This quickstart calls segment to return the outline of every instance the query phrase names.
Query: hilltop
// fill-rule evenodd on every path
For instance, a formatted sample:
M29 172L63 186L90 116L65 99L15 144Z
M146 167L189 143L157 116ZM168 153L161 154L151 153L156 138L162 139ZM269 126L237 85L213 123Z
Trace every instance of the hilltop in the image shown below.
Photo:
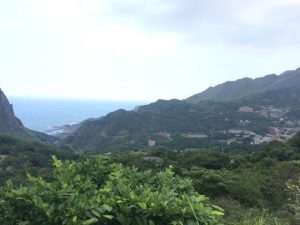
M15 115L13 108L13 107L9 102L6 96L2 90L0 88L0 134L3 135L10 135L20 139L31 141L41 141L50 142L55 140L55 138L47 135L43 133L38 132L27 129L22 123Z
M274 74L255 79L246 78L221 84L206 91L181 101L176 99L170 100L159 100L148 105L141 106L134 110L128 111L120 109L105 116L91 121L84 121L76 131L68 135L64 142L82 150L103 152L138 149L152 147L164 147L174 149L180 149L206 147L220 147L232 144L245 143L259 144L276 140L283 141L290 138L299 130L300 118L299 114L300 110L300 69L288 71L278 76Z
M214 87L211 87L204 91L187 98L183 101L196 104L200 102L208 100L221 102L230 101L235 101L241 102L246 100L248 101L252 100L256 103L263 103L264 98L273 103L275 99L278 100L278 98L273 97L273 99L269 98L275 95L279 96L283 95L287 95L286 92L289 91L291 97L295 91L297 96L299 96L300 76L300 68L294 70L287 71L279 75L273 74L264 76L264 77L253 79L249 78L245 78L234 81L229 81L218 85ZM287 104L294 102L292 100L284 103ZM259 101L260 98L263 101Z
M234 103L226 103L204 102L198 105L189 103L174 99L175 100L158 100L157 102L142 106L132 111L128 111L121 109L108 114L104 117L94 120L88 120L83 122L79 128L65 139L65 142L72 145L78 149L83 149L89 151L98 151L102 152L122 150L128 150L144 148L150 145L151 140L155 140L155 145L171 148L204 147L208 147L217 144L216 139L229 139L232 135L228 133L230 129L249 129L261 134L265 133L272 124L272 120L257 114L247 114L237 111L241 105ZM239 122L248 120L252 122L246 127Z

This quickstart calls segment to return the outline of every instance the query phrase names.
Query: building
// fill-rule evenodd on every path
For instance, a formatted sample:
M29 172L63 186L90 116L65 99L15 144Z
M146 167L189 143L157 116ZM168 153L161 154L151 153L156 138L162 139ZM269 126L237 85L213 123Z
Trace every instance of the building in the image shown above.
M271 135L273 140L275 140L279 139L280 135L280 130L278 128L274 127L270 127L269 130L269 134Z
M190 138L197 138L202 139L203 138L207 138L208 136L204 134L190 133L186 134L182 134L183 137Z
M144 157L142 158L146 161L154 161L158 163L164 162L163 161L163 159L159 157L151 156L146 156L148 157Z
M233 129L229 129L228 132L230 134L239 135L244 133L244 130Z
M161 137L165 138L170 139L171 135L171 134L165 131L163 133L162 131L158 133L158 136Z
M250 124L251 122L248 120L240 120L239 123L239 125L244 126L246 126Z
M236 138L232 138L232 139L227 140L227 145L230 145L236 142Z
M149 139L148 142L148 146L150 147L154 147L156 145L156 141L154 140Z
M247 106L243 106L239 108L239 112L252 113L254 112L254 109L251 107Z
M0 161L6 159L8 156L9 155L0 155Z
M258 112L260 116L267 117L269 116L269 111L267 109L263 109Z
M268 143L272 141L272 137L266 136L265 136L258 135L254 136L252 144L259 145L257 144Z

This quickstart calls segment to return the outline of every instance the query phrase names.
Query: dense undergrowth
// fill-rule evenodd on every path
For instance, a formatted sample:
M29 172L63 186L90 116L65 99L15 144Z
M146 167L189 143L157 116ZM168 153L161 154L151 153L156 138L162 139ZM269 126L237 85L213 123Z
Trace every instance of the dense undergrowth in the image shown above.
M2 179L2 186L0 194L0 224L10 225L21 224L51 224L55 225L66 224L125 224L157 225L178 224L215 224L238 225L295 225L300 224L300 160L300 134L287 143L275 142L258 148L248 154L229 154L208 150L198 150L172 151L165 149L158 149L139 151L114 153L107 156L93 156L82 155L78 157L72 153L71 149L65 148L59 158L76 160L74 161L61 161L54 158L54 169L48 166L50 162L49 157L58 150L43 145L15 142L11 139L1 138L0 150L9 156L0 162L0 172L5 175ZM25 180L22 176L27 171L38 177L29 175ZM10 181L4 184L8 177L14 179L14 184ZM48 173L31 173L42 169ZM11 148L13 153L3 151ZM23 151L17 152L21 145ZM28 156L34 156L33 160Z
M0 204L0 224L12 225L19 224L31 224L56 225L61 224L72 225L104 224L111 225L115 224L130 225L134 224L149 225L158 225L171 224L175 225L186 224L220 224L220 218L223 214L223 210L211 204L205 196L199 194L193 189L191 181L177 176L169 169L156 173L149 171L140 172L134 168L127 168L119 164L108 164L106 157L96 156L80 162L67 161L63 163L54 157L54 168L52 182L47 182L41 178L35 178L29 175L26 185L14 188L10 181L1 191Z

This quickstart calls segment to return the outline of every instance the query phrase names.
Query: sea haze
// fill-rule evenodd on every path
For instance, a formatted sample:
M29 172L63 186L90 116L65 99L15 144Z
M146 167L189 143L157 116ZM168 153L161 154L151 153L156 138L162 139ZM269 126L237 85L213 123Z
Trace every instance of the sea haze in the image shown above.
M131 110L140 105L146 104L146 102L115 101L93 100L79 100L46 99L36 98L14 97L10 97L9 99L14 108L15 114L23 123L27 128L38 131L45 132L52 129L53 126L55 126L78 123L86 119L91 118L97 118L105 115L120 108L128 110Z

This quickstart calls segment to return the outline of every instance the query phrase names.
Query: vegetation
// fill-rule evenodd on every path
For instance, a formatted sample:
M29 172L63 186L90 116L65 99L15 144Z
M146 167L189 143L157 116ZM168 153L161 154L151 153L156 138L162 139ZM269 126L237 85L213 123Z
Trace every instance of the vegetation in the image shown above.
M177 177L170 169L156 173L149 171L140 172L134 168L128 168L118 164L109 164L107 158L99 155L80 162L74 162L70 161L62 162L53 157L54 163L53 179L49 183L42 178L35 178L29 175L25 186L16 187L10 182L0 190L0 223L8 225L23 224L43 224L51 225L64 224L68 225L75 224L81 225L96 224L115 224L130 225L134 224L149 225L155 224L160 225L172 224L176 225L191 224L219 224L223 211L218 207L211 204L205 196L199 194L193 190L190 180Z
M293 71L288 71L279 76L273 74L257 79L246 78L235 81L224 83L193 96L182 101L174 99L169 101L161 100L151 104L142 106L132 111L118 110L98 119L84 121L79 128L65 139L65 143L70 144L79 150L98 152L108 152L128 150L139 150L148 146L148 140L155 140L157 146L169 149L180 150L195 148L209 148L216 147L223 148L227 142L250 143L252 136L256 134L264 136L269 132L269 127L286 128L295 127L299 119L300 103L300 77L300 69ZM250 106L254 109L255 113L238 112L241 106ZM240 134L234 135L231 129L245 130L255 132L247 135ZM172 136L159 136L163 131Z
M262 104L287 107L293 105L285 116L299 120L299 69L280 76L271 75L260 79L243 79L236 82L228 82L211 89L186 101L173 100L167 101L160 100L132 111L119 110L99 119L86 121L71 135L65 139L64 145L57 146L19 140L9 136L0 135L0 224L11 225L133 225L264 225L296 225L300 223L300 133L288 142L275 142L258 146L242 143L227 145L226 141L234 137L228 130L245 128L239 121L252 120L246 128L259 134L265 134L267 128L279 122L255 113L239 113L238 108L246 104L258 109ZM46 136L28 131L37 140L50 140ZM150 139L156 140L156 146L149 148L146 143ZM12 109L8 108L10 112L2 115L13 115ZM100 152L109 152L105 155L94 155ZM0 130L6 126L3 121ZM215 99L221 94L223 99ZM159 135L164 132L172 135Z
M253 121L246 128L259 134L263 134L268 131L268 127L272 126L273 122L270 118L262 117L256 114L240 113L238 111L240 104L228 103L204 102L198 105L192 104L177 100L166 101L160 100L157 102L141 107L134 111L119 110L111 113L104 117L97 120L90 121L86 121L72 134L64 142L72 145L78 149L83 149L86 151L105 152L140 149L148 146L148 139L153 139L157 140L157 145L170 149L203 148L214 146L220 146L219 140L226 139L233 137L227 131L234 128L241 129L246 129L238 124L240 120L249 120ZM194 133L206 134L208 138L192 138L184 137L183 134ZM165 131L173 135L170 138L160 137L158 133Z
M191 103L197 104L200 102L208 100L215 101L225 102L240 101L245 101L245 99L251 99L252 102L261 103L269 103L263 101L267 100L268 101L272 99L272 103L274 103L277 105L281 103L286 106L289 105L295 105L294 98L299 104L299 100L295 97L295 93L299 94L298 88L300 83L299 75L300 73L300 69L292 71L287 71L279 76L277 76L274 74L259 78L255 79L246 78L235 81L229 81L211 88L209 88L205 91L192 96L186 99L185 101Z
M14 111L12 106L9 102L7 98L1 89L0 90L0 135L11 135L15 137L23 140L32 141L40 141L52 143L57 139L55 138L40 132L30 130L24 127L21 121L15 116Z
M288 143L282 143L276 142L260 147L248 154L242 155L239 154L231 155L219 152L204 150L172 151L164 149L160 149L151 151L123 153L115 153L111 155L112 160L127 165L136 165L140 170L150 169L159 171L171 165L174 165L174 170L178 175L192 179L195 190L208 196L225 210L225 222L229 224L297 224L296 217L299 206L297 190L300 173L300 133ZM292 199L291 203L288 199Z
M16 139L10 136L0 135L0 185L4 183L8 179L12 179L16 183L22 183L26 177L26 173L30 173L33 175L37 175L41 176L48 177L51 171L51 166L50 155L56 155L61 159L73 159L77 158L77 157L72 149L66 146L59 148L37 142L28 142Z
M115 152L106 157L82 155L79 159L69 148L59 149L38 143L28 143L8 137L1 137L0 153L9 155L0 162L2 181L12 178L15 182L10 181L1 188L0 199L1 207L0 224L114 224L182 224L235 224L254 225L258 224L273 225L298 224L299 214L300 141L300 133L288 143L275 142L255 149L246 154L232 154L206 149L176 151L165 149L160 149L126 152ZM73 158L77 161L61 161L54 158L54 170L50 168L49 156L56 153L62 159ZM22 168L39 177L28 175L26 180ZM215 204L224 209L224 217L222 218L223 211ZM14 170L6 170L10 165Z

